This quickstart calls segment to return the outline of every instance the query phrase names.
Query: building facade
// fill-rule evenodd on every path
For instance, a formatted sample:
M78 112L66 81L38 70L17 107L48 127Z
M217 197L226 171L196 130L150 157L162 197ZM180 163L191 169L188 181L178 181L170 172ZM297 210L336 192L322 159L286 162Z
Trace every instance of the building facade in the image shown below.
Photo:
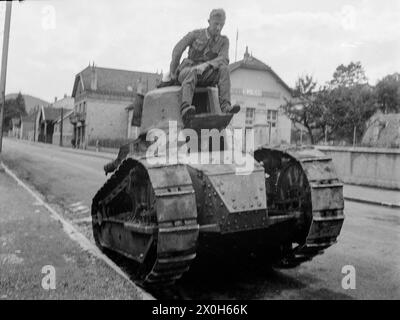
M106 142L111 140L126 139L129 137L134 137L134 133L128 122L129 116L128 106L132 104L135 98L138 86L142 86L145 92L154 89L161 79L161 74L103 68L92 65L86 68L76 75L72 95L74 99L74 111L70 116L70 121L73 127L73 137L72 139L77 147L84 148L90 144L95 145L97 140L104 145L102 141Z
M35 141L53 144L53 136L55 129L56 123L60 117L72 110L73 104L73 99L64 94L64 98L58 100L56 96L53 103L47 106L40 106L36 114L36 120L34 124L34 141Z
M56 145L61 145L67 147L72 147L74 128L69 119L69 118L74 111L73 109L68 109L54 121L54 125L53 138L52 143ZM61 135L62 137L60 141L60 139Z
M21 131L20 138L23 139L27 140L34 141L35 133L35 123L37 115L37 109L33 109L30 114L24 117L22 117L21 124Z
M231 86L232 104L238 103L241 107L241 111L232 118L231 125L233 128L254 129L254 141L255 147L268 144L273 145L291 143L291 121L282 111L281 106L286 103L286 99L292 99L291 90L277 74L268 66L248 53L247 47L246 52L243 59L229 65L231 82Z

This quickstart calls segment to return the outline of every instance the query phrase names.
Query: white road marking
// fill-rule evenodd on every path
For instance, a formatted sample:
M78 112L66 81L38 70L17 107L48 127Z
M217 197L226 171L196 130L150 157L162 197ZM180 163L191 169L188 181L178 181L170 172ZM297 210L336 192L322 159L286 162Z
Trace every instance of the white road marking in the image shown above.
M87 206L79 206L74 208L73 207L72 212L77 213L75 212L81 211L87 209Z
M87 217L79 219L74 219L70 221L74 223L90 222L92 221L92 219L90 215L89 217Z
M70 204L70 207L73 207L81 205L83 203L80 201L72 204Z
M64 230L69 237L80 245L82 249L88 251L97 258L103 260L107 265L131 284L139 294L143 300L154 300L155 298L138 286L123 272L121 268L117 265L105 255L81 233L69 222L66 220L59 214L48 204L41 198L41 196L32 190L21 180L1 161L1 165L4 169L6 173L10 176L21 186L27 191L40 203L50 212L50 216L54 219L58 221L62 224Z
M23 258L19 257L15 254L11 253L12 254L0 254L0 260L1 264L22 264L24 260Z

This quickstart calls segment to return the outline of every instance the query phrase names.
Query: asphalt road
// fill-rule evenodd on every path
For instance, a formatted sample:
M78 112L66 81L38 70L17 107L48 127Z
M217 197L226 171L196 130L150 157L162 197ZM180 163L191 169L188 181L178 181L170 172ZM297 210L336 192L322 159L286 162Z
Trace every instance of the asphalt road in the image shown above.
M316 257L311 261L291 270L278 270L259 265L241 265L239 256L236 263L214 265L207 262L184 276L178 283L172 295L179 291L180 298L197 299L400 299L400 210L349 202L345 202L346 219L337 244L326 250L324 254ZM64 149L29 144L6 139L4 143L2 161L21 178L45 196L48 202L55 206L63 216L74 223L88 238L92 240L90 221L90 206L92 197L106 180L102 168L109 160L102 158L71 153ZM342 280L345 275L341 269L348 265L354 266L356 274L356 288L344 290L342 286ZM159 294L160 298L172 298L167 291Z

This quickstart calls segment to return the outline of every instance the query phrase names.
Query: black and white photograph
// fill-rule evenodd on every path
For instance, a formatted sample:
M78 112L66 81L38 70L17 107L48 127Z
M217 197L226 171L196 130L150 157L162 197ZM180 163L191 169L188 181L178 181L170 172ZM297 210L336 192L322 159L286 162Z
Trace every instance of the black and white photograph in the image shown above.
M264 311L272 300L400 300L400 0L300 0L164 0L22 0L0 2L1 79L0 84L0 300L102 300L147 301L147 316L251 316L253 300L262 301Z

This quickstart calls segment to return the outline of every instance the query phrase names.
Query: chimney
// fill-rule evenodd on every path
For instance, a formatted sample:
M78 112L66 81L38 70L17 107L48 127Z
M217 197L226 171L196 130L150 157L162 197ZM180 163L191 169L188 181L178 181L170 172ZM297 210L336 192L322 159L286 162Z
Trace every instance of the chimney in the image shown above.
M91 67L91 90L95 91L96 89L97 91L97 75L96 70L94 65L94 61L93 64Z
M248 52L248 46L246 46L246 50L244 55L244 59L248 59L250 56Z
M55 97L54 100L54 102L57 102L57 97Z

